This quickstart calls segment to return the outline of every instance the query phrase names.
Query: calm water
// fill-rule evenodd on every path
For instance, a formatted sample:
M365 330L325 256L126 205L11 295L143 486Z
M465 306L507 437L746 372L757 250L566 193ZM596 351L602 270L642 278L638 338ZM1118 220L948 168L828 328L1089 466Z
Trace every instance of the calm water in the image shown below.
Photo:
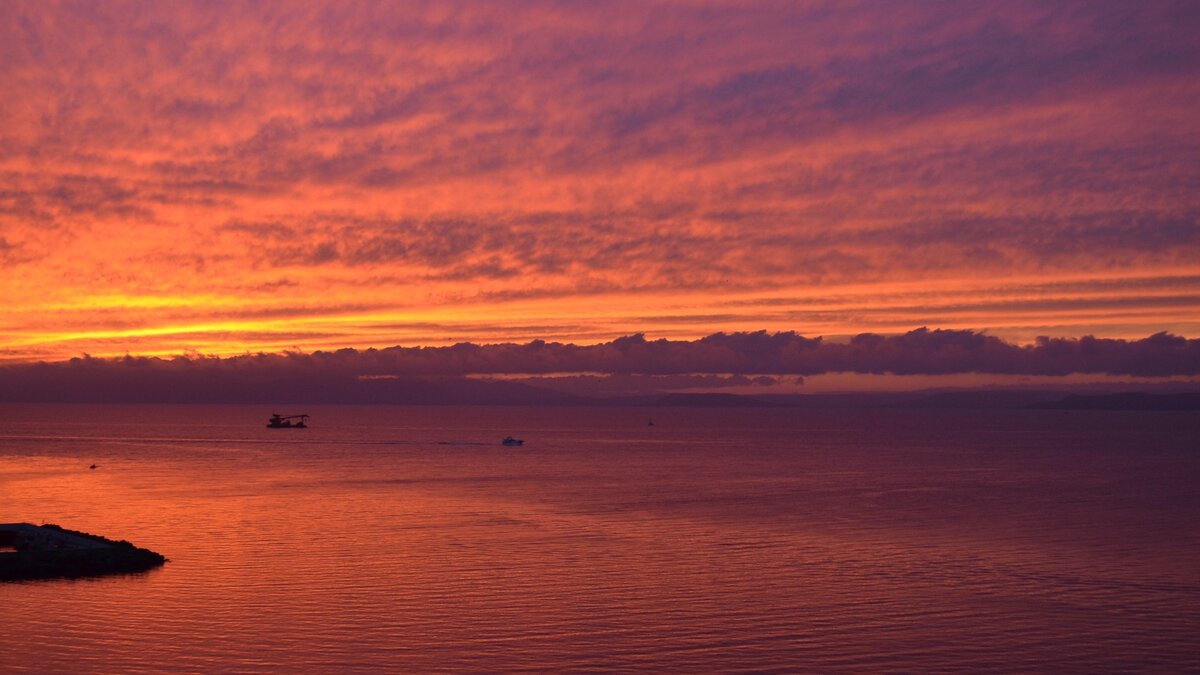
M267 430L267 407L135 406L0 406L0 521L49 522L136 542L172 559L162 569L135 576L0 585L0 672L484 670L871 671L985 670L1200 671L1200 419L1190 414L1057 411L835 411L673 409L648 411L638 409L341 407L313 408L308 430ZM497 441L509 433L527 439L524 448L502 448Z

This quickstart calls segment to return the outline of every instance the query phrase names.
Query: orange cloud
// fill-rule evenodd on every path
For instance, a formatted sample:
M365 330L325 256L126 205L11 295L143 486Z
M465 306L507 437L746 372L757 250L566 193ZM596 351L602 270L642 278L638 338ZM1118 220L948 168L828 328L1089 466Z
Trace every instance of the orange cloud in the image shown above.
M719 330L800 330L806 333L902 332L920 325L985 329L1021 341L1045 334L1132 337L1159 331L1200 334L1200 235L1197 11L1177 3L1021 2L974 8L889 3L609 3L593 6L529 1L494 7L468 3L4 3L0 13L0 270L0 360L58 359L76 355L210 353L544 339L597 342L633 332L690 339Z

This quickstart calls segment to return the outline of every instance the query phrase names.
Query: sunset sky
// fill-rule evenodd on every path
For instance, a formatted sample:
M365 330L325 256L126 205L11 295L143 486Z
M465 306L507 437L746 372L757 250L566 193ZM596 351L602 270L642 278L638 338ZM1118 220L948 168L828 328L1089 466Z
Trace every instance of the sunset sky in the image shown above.
M542 340L592 345L631 334L688 341L718 332L785 331L837 340L865 332L893 335L919 328L968 329L1025 345L1039 336L1141 339L1158 332L1200 338L1200 2L903 2L848 1L233 3L36 2L0 3L0 361L11 363L93 356L215 355Z

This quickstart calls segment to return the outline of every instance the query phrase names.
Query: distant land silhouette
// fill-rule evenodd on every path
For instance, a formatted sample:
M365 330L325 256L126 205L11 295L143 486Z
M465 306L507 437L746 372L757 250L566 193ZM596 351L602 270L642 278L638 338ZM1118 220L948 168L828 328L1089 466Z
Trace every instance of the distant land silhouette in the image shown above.
M977 388L885 392L748 394L706 391L652 391L634 394L585 395L543 385L503 379L463 377L358 377L317 372L289 371L220 378L206 377L204 372L100 368L53 367L40 364L23 370L27 376L13 382L0 378L0 403L250 404L439 405L494 405L791 408L820 409L853 408L959 409L1071 409L1200 410L1200 392L1186 390L1187 384L1134 385L1124 392L1084 385L1054 389Z
M1053 409L1125 410L1200 410L1200 392L1165 393L1124 392L1122 393L1095 395L1069 395L1054 401L1031 404L1030 408Z
M648 401L647 405L670 407L675 406L706 407L765 407L780 406L785 404L754 396L746 396L727 393L670 393Z
M350 375L303 371L238 373L234 376L216 377L205 371L140 369L136 368L73 368L38 364L21 371L23 377L8 379L0 377L0 402L61 403L157 403L181 404L204 403L256 404L263 403L294 404L477 404L558 405L587 404L591 401L567 393L517 382L459 377L413 377L361 378Z

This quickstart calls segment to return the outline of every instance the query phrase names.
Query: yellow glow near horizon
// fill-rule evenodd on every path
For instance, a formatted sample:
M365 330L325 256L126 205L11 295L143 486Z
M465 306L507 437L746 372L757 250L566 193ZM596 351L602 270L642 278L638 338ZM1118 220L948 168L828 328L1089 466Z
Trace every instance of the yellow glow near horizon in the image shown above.
M6 59L0 82L11 104L0 111L0 360L6 363L96 355L258 352L543 339L591 344L633 333L689 340L720 331L795 331L808 336L903 332L922 326L979 330L1022 343L1041 335L1138 338L1161 331L1200 336L1200 202L1195 191L1200 79L1191 64L1163 65L1162 53L1187 53L1194 37L1160 16L1120 30L1046 9L1012 13L999 6L954 12L937 6L872 12L854 5L827 12L778 3L738 14L736 31L695 6L624 8L619 22L603 7L474 7L449 14L429 8L331 5L295 11L285 30L268 7L251 6L233 16L217 7L17 5L0 28ZM1015 60L995 43L970 39L984 28L1025 36L1027 54ZM937 54L965 62L1005 64L966 83ZM158 48L158 39L187 49L188 59Z

